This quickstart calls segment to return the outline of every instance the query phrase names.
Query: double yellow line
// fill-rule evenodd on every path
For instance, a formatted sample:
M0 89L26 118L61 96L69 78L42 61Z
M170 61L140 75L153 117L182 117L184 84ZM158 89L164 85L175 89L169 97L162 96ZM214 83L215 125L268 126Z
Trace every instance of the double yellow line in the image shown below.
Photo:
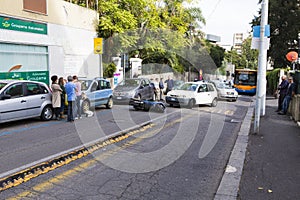
M128 141L121 146L116 146L112 149L98 156L94 159L89 160L71 169L59 174L52 178L36 185L31 189L18 194L15 196L8 198L8 200L15 200L31 197L38 194L40 192L46 191L54 185L63 182L67 178L69 178L90 167L98 162L107 158L122 150L134 145L140 142L144 139L155 135L161 131L161 128L155 129L132 140ZM103 142L103 144L97 150L107 145L122 141L135 134L142 133L146 131L154 126L154 124L150 124L139 129L129 132L125 135ZM164 125L163 128L167 128L174 125L191 116L191 114L184 117L173 121Z
M145 134L126 142L120 146L114 146L114 148L106 152L105 152L93 159L91 159L75 167L57 175L54 177L48 180L33 186L31 190L27 190L12 197L8 198L8 200L16 200L24 198L32 197L40 192L46 191L52 187L56 184L63 182L67 178L74 176L80 172L94 165L99 161L103 160L115 154L121 150L125 149L138 143L142 141L143 139L148 138L157 134L164 128L164 129L172 126L183 121L184 120L194 115L198 114L198 112L192 112L183 117L180 118L168 123L164 124L164 126L160 128L153 129L152 131L149 131L148 130L156 126L152 123L135 130L129 132L125 134L112 139L109 139L101 144L97 144L89 148L89 153L82 153L79 157L79 155L74 159L72 161L80 158L87 155L108 145L122 141L133 135L141 133ZM70 163L68 162L63 162L60 166ZM233 114L226 110L225 114ZM22 182L25 182L32 178L33 178L39 175L30 177L28 180ZM54 170L52 169L48 169L47 171ZM146 130L148 133L144 133ZM16 185L11 185L14 186Z

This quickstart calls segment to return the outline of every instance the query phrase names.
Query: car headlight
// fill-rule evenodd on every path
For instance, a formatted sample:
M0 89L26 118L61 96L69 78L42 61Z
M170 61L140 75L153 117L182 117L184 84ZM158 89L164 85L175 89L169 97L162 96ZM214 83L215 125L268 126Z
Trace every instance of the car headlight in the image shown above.
M86 99L87 97L87 96L83 91L82 93L82 100Z

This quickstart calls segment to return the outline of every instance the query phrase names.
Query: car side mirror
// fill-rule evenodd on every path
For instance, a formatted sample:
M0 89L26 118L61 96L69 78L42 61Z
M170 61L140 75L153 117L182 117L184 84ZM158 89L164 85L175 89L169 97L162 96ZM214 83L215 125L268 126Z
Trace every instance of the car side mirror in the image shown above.
M1 100L10 99L11 97L11 95L5 94L3 95L1 95Z

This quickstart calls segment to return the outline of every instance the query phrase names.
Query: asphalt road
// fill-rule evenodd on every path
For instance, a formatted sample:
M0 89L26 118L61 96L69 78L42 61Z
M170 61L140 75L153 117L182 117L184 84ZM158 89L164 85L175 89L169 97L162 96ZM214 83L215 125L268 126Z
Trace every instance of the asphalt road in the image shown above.
M213 199L221 179L242 121L249 105L249 97L242 97L236 102L221 101L217 107L213 108L204 106L195 107L191 110L183 108L168 108L165 114L137 111L133 111L130 107L123 105L115 105L112 110L98 109L94 117L77 120L73 123L51 121L46 123L35 120L27 120L23 122L12 123L1 125L0 139L0 169L2 174L10 170L97 139L151 120L151 125L140 129L127 138L106 146L82 158L40 176L20 185L1 192L0 197L6 199L119 199Z

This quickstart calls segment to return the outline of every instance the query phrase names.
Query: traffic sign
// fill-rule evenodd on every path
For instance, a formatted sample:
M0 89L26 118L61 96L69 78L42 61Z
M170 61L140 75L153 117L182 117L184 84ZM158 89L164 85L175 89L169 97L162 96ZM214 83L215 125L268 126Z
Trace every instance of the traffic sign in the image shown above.
M102 47L103 43L102 45L103 38L94 38L94 54L102 54L103 52L103 45Z

